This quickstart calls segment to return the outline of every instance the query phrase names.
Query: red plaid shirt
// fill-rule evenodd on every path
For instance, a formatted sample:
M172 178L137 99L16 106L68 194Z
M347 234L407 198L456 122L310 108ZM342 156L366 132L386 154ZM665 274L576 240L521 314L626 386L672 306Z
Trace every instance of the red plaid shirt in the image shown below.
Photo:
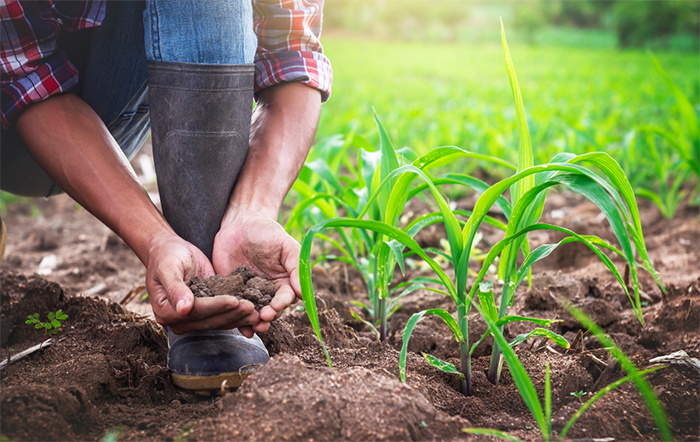
M0 9L2 28L0 55L1 82L0 107L3 127L9 128L30 103L44 100L53 95L69 91L78 83L78 72L57 45L59 31L73 31L101 25L105 15L105 0L84 0L80 2L5 0ZM258 38L258 46L255 61L255 91L283 82L298 81L321 91L324 101L328 99L331 91L332 73L330 62L325 56L319 40L321 25L323 0L252 0L254 15L254 30Z

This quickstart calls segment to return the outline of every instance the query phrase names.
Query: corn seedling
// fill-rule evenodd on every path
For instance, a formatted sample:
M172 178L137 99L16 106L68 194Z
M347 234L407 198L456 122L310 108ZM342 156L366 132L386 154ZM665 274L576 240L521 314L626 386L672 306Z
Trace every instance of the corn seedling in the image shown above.
M552 427L552 409L550 365L546 366L544 399L545 403L543 407L531 380L511 346L504 337L500 328L483 306L473 305L479 311L489 327L489 332L493 334L496 342L502 349L503 356L507 363L515 384L538 426L544 441L560 441L564 440L570 429L589 407L606 394L623 384L630 381L634 383L645 401L655 421L659 432L663 440L669 441L673 440L668 421L656 395L644 376L666 366L659 366L639 371L629 359L599 327L584 313L569 304L564 305L568 312L590 331L605 347L612 356L616 358L628 375L617 381L610 384L596 393L572 416L559 434L555 437ZM466 428L462 431L473 434L493 436L509 441L520 442L517 437L499 430L480 428Z
M41 322L39 312L28 316L28 319L24 322L27 324L34 324L36 329L41 329L44 331L41 346L49 336L57 334L62 325L62 321L66 320L69 316L62 312L62 308L57 311L48 313L47 322Z
M400 267L401 273L405 271L402 241L376 229L380 224L399 230L401 215L407 201L426 189L431 190L440 210L418 218L402 230L410 239L425 227L444 219L445 215L460 231L458 221L437 186L445 184L459 184L481 191L489 186L478 179L461 174L449 174L433 181L427 173L428 169L446 164L460 157L484 160L512 168L511 164L499 159L465 151L456 147L437 148L409 164L403 164L411 150L396 151L379 118L375 115L380 141L380 149L374 153L361 148L358 158L357 182L361 184L352 188L357 204L365 204L361 209L351 206L339 197L330 193L320 194L307 193L309 197L297 206L290 219L294 219L304 208L320 199L331 200L345 208L348 218L337 217L337 213L330 210L323 214L336 216L321 222L305 236L302 247L301 262L310 260L311 242L316 235L334 245L341 255L323 255L310 264L308 270L322 259L337 259L353 265L363 274L370 301L369 305L360 304L370 315L372 321L365 321L377 334L380 340L386 340L388 328L388 319L398 307L400 298L434 280L414 281L389 289L396 264ZM334 179L325 166L314 160L313 169L330 183ZM319 232L326 228L335 228L342 240L338 241ZM410 189L412 183L417 175L425 181L425 185ZM330 184L335 191L347 195L348 191L339 184ZM509 204L504 200L499 200L506 214L510 209ZM312 297L311 286L302 283L302 289ZM504 224L489 217L488 221L505 228ZM357 227L348 233L341 227ZM447 253L445 257L452 259L454 255ZM450 243L450 252L457 249ZM302 281L307 276L301 272Z
M663 287L651 264L644 242L639 214L634 194L625 174L615 160L606 153L592 152L576 156L572 154L558 154L547 165L533 166L531 143L520 89L502 26L502 41L507 70L515 103L520 142L518 170L516 174L497 183L484 192L476 203L473 213L464 229L465 249L469 248L484 215L494 202L508 187L511 192L513 208L507 227L505 243L500 256L498 276L503 282L498 319L507 316L507 308L513 304L515 290L534 262L547 256L559 245L573 241L584 241L601 259L613 273L626 291L626 287L614 265L598 248L602 247L617 252L613 246L598 238L584 237L556 226L536 224L543 210L546 189L561 184L591 200L601 209L611 226L631 270L635 295L634 299L629 295L637 318L643 323L633 245L642 259L643 265L656 279L659 286ZM530 226L535 228L563 231L571 236L555 245L543 245L528 255L517 271L517 252L521 247ZM488 378L494 384L498 383L501 366L500 346L494 346ZM473 297L478 285L484 277L483 269L470 291L469 300ZM468 256L458 263L457 273L468 266ZM581 164L593 165L603 173L602 177ZM494 257L495 246L489 254L492 259L484 261L484 266L488 266Z
M473 348L469 346L467 316L477 290L495 259L499 257L498 276L503 283L499 309L495 305L495 299L481 296L482 308L488 308L488 317L501 331L508 322L526 320L545 326L551 325L551 320L510 316L506 310L513 304L515 289L529 275L533 264L549 255L559 245L579 241L590 247L615 276L631 300L636 315L643 324L639 291L635 248L642 261L642 266L651 273L662 288L645 248L636 200L628 180L620 166L606 153L594 152L577 155L566 153L558 154L546 165L534 165L528 126L520 90L502 27L503 52L515 104L520 141L518 166L515 174L492 185L477 189L481 194L463 227L434 182L448 177L434 179L427 175L428 169L450 163L460 156L497 162L492 158L453 147L436 148L415 160L412 164L393 168L380 167L372 181L379 182L365 207L355 219L344 218L324 221L310 230L303 240L300 264L300 275L303 296L312 325L321 340L311 284L309 259L313 237L322 229L333 227L355 227L373 231L383 235L381 241L376 243L378 296L381 303L386 301L394 266L398 263L403 271L403 246L420 257L433 269L457 307L457 319L443 309L432 309L412 315L403 334L404 345L400 360L400 376L405 380L406 346L415 325L426 314L435 314L447 323L459 344L461 361L462 391L466 396L472 394L470 358ZM568 229L539 222L547 189L561 184L586 197L599 207L609 222L622 250L597 237L579 235ZM450 256L454 269L454 280L449 277L435 260L412 239L415 230L398 229L398 221L408 197L412 195L411 184L416 177L422 178L422 189L429 189L439 209L439 214L431 214L418 222L442 222L446 230ZM484 221L498 226L498 221L489 219L487 215L496 204L506 216L505 238L490 249L471 289L467 295L467 276L478 229ZM556 244L545 244L530 252L526 236L534 230L553 230L569 235ZM603 249L622 256L630 268L634 297L628 291L619 272ZM498 340L493 352L488 379L497 385L502 365L500 344ZM437 367L452 373L458 370L453 366L430 356L426 360ZM543 328L537 328L535 333L568 345L559 337ZM371 209L380 213L379 221L362 219ZM526 257L518 269L517 258L520 250ZM508 202L503 195L509 189L512 201ZM594 166L602 175L585 166ZM464 178L464 184L470 185L471 180Z
M685 197L686 193L681 187L688 176L695 175L696 184L691 201L695 204L700 204L698 190L700 171L700 129L697 114L689 100L681 90L668 75L654 56L650 54L653 63L675 98L683 124L674 126L671 131L656 125L646 125L639 128L640 133L647 133L646 140L658 183L658 192L641 185L637 190L638 195L648 199L655 203L666 218L672 218L678 203ZM678 160L672 159L670 153L663 151L659 153L656 144L656 136L666 141L678 155Z
M674 161L668 151L659 152L657 148L655 134L647 132L646 141L652 161L651 168L655 172L658 185L658 192L639 184L635 194L648 199L655 203L663 215L668 219L672 219L678 205L688 193L681 187L684 183L690 174L689 170L681 166L680 161Z
M644 244L636 201L630 185L619 165L608 154L595 152L577 156L570 154L557 154L549 164L533 166L532 151L522 98L504 34L502 31L504 56L516 107L520 138L518 171L514 176L504 179L485 190L477 201L463 231L452 234L460 240L455 267L457 318L461 334L454 333L460 344L462 370L467 386L464 391L469 392L470 355L473 349L469 347L467 337L467 315L473 299L491 264L500 256L498 275L503 284L499 309L495 306L493 296L480 296L479 300L485 312L501 331L508 322L528 320L547 327L551 322L544 319L528 319L513 317L507 314L507 309L512 305L516 288L529 274L534 263L550 254L560 245L576 241L584 242L601 259L616 277L627 293L626 285L612 261L601 249L607 249L624 257L631 268L635 297L628 293L638 319L643 323L634 255L633 243L641 257L645 268L650 271L661 285L652 267ZM600 208L610 223L623 251L621 251L602 239L592 236L581 236L566 228L537 222L541 214L547 189L561 183L572 190L585 196ZM489 210L509 188L513 203L508 220L505 238L491 248L468 295L466 295L466 279L472 247L478 229ZM569 235L557 244L545 244L530 252L527 246L526 234L535 230L553 230ZM500 345L494 345L488 377L493 384L498 383L502 366ZM404 347L416 323L424 314L437 312L427 311L416 314L410 319L404 332ZM533 332L547 337L564 346L569 345L550 331L540 328ZM579 163L587 163L598 168L611 183ZM517 269L517 258L519 249L527 255ZM456 371L446 363L440 363L437 367L450 372ZM400 360L402 376L405 359L405 347ZM525 337L518 337L513 344ZM428 362L437 362L431 357ZM448 239L451 233L448 225Z

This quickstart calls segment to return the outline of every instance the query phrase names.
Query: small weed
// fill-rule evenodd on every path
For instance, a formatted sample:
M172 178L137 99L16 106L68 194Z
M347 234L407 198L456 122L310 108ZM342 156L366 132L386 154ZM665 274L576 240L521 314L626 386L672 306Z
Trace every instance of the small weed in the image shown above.
M572 392L570 393L571 395L576 397L580 402L583 402L582 398L587 394L587 393L582 390L577 392Z
M28 316L28 320L25 321L26 324L34 324L35 328L44 330L44 334L41 345L45 342L48 336L57 334L59 330L58 329L62 327L62 322L68 318L68 315L64 314L60 308L57 312L48 312L48 318L47 322L41 322L39 312Z

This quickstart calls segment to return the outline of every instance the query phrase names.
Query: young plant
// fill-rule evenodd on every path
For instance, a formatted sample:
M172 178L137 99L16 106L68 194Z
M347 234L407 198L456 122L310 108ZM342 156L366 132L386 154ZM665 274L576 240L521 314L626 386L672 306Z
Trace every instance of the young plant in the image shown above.
M655 134L649 132L646 137L646 141L652 161L651 167L656 174L659 190L655 191L640 184L636 190L636 194L640 196L648 199L655 203L665 218L672 219L678 205L688 193L681 187L684 183L690 172L690 171L682 167L679 161L674 161L666 150L659 153L656 144Z
M28 319L24 322L27 324L34 324L36 329L43 329L44 332L41 347L49 336L57 334L62 325L62 321L65 321L68 317L68 315L64 314L60 308L57 312L49 312L48 315L47 322L41 322L39 312L28 316Z
M659 285L663 287L651 264L644 242L638 208L633 191L623 171L614 159L605 153L593 152L580 155L558 154L547 165L533 166L532 149L522 97L502 25L502 41L507 70L515 102L520 141L518 171L514 176L504 179L490 188L480 197L464 230L465 246L470 246L482 219L497 197L510 187L513 209L507 226L505 243L500 256L498 276L503 282L498 319L507 316L507 310L513 303L515 290L534 262L547 256L560 244L573 241L582 241L592 249L615 275L627 293L627 288L609 258L600 251L600 246L618 253L616 248L599 238L583 237L560 227L537 223L542 213L547 189L561 183L575 192L582 194L597 205L607 218L622 249L622 254L631 269L635 298L628 293L638 319L643 324L633 244L643 261L643 265L654 277ZM540 247L528 255L518 271L517 266L517 256L530 228L563 231L571 236L555 245L548 244ZM501 368L500 348L496 345L493 350L488 379L497 385ZM469 295L470 300L484 276L483 268ZM603 173L602 177L581 164L593 165ZM468 266L468 259L460 260L457 272ZM484 261L484 266L490 265L495 257L490 251L491 260Z
M447 228L448 236L459 237L459 247L455 267L457 318L461 334L455 334L459 342L464 378L469 392L470 350L466 336L467 316L473 299L491 264L500 256L498 276L503 283L499 308L495 307L493 296L488 299L482 295L479 299L484 309L500 330L509 322L522 320L539 321L543 326L552 323L542 319L526 319L509 316L506 310L512 305L516 288L529 274L533 264L549 255L557 246L579 240L594 251L616 277L626 292L626 285L612 261L600 249L607 249L624 257L633 271L632 280L636 297L631 300L638 318L643 324L633 243L643 261L643 265L658 281L645 248L638 211L634 194L620 166L608 154L595 152L576 156L569 154L558 154L547 165L533 166L532 151L523 102L504 33L502 28L503 51L516 107L520 139L518 172L486 189L476 203L472 213L462 231L453 233ZM621 251L602 239L592 236L582 236L562 227L537 222L542 212L547 188L563 183L572 190L585 196L601 209L610 223L621 247ZM466 279L472 247L479 228L491 208L509 188L513 203L508 220L505 238L491 248L468 295L466 293ZM530 253L525 235L533 230L553 230L569 235L557 244L545 244ZM500 345L496 344L493 351L488 378L495 385L499 381L502 362ZM416 322L428 311L416 314L408 323L404 335L404 347ZM534 331L557 341L557 336L544 329ZM602 177L580 163L589 163L604 173ZM454 372L450 363L433 364L449 372ZM517 259L520 249L526 256L519 268ZM401 368L405 363L405 347L400 360ZM428 362L436 362L432 357Z
M525 320L544 325L552 324L550 320L509 316L506 310L512 305L516 288L529 274L534 263L550 254L559 245L579 240L591 248L616 277L627 293L627 288L615 266L602 249L606 249L623 257L630 269L635 294L634 298L628 293L638 319L643 323L634 248L640 257L642 264L662 286L653 268L644 244L639 213L633 191L621 167L607 153L593 152L580 155L560 154L544 165L533 165L532 148L521 94L502 27L503 47L507 70L515 102L520 139L518 173L489 187L485 185L475 206L463 228L432 179L425 173L429 168L447 164L459 156L489 159L460 149L447 147L437 148L415 160L412 165L401 166L387 174L357 219L328 220L310 230L303 241L300 265L300 275L305 304L314 329L321 340L311 286L309 261L311 241L320 230L327 227L358 227L377 232L400 243L402 247L393 247L391 241L380 243L378 251L378 279L380 289L388 287L396 262L401 266L404 246L419 256L434 270L457 307L457 319L444 309L433 309L415 314L409 319L403 337L404 345L400 360L401 378L405 379L406 347L415 324L426 314L436 314L448 324L459 344L461 361L462 393L471 395L471 364L467 316L477 289L494 260L500 256L498 275L503 284L499 309L495 307L495 300L480 299L489 309L488 317L501 331L508 322ZM411 190L411 182L419 176L431 192L439 210L437 217L445 226L451 259L454 267L454 279L450 278L431 257L426 254L406 231L397 228L399 218ZM585 196L599 207L609 221L622 250L597 237L579 235L565 228L538 222L542 212L546 190L560 183ZM488 219L487 213L497 204L507 217L506 238L491 248L471 289L467 295L467 276L478 228ZM567 237L556 244L546 244L531 252L525 235L533 230L551 230L566 233ZM387 183L392 185L381 221L371 221L361 219ZM492 357L488 379L497 384L502 367L501 343L497 340ZM452 374L457 371L456 367L428 356L429 363ZM518 269L517 257L521 249L526 257ZM539 329L536 333L558 340L555 335ZM509 188L513 205L502 196ZM603 176L583 165L594 166Z
M489 186L478 179L461 174L449 174L433 181L427 171L431 168L446 164L459 157L463 157L489 161L510 168L515 168L501 159L469 152L450 146L435 149L408 164L403 164L406 158L413 155L405 149L400 151L403 155L398 154L376 113L375 118L380 140L380 149L376 153L361 149L358 158L358 180L362 185L353 188L358 206L353 207L343 201L348 199L336 197L331 194L312 194L296 207L289 220L295 219L304 208L320 199L332 200L342 205L349 216L344 218L336 216L321 222L304 237L304 244L308 240L309 248L302 248L302 261L310 259L310 245L315 235L331 243L342 255L323 255L308 265L310 269L322 259L336 259L355 266L363 275L370 301L368 305L361 304L370 315L371 321L366 321L382 341L386 339L388 331L388 320L398 306L398 300L410 292L426 286L423 282L412 282L389 290L395 267L398 263L402 274L405 269L401 241L375 229L375 224L380 223L398 229L402 213L407 201L429 187L441 211L420 217L401 230L411 238L428 225L443 221L446 213L450 222L459 230L459 222L451 212L449 206L437 186L445 184L458 184L482 191ZM335 179L317 160L313 160L313 169L330 183ZM336 228L341 242L320 233L323 228ZM418 175L425 181L425 185L409 189L413 181ZM334 191L348 193L340 184L331 184ZM505 214L511 209L506 200L500 200ZM489 217L488 221L505 228L504 224ZM344 231L341 227L360 227L349 232ZM354 220L370 221L368 224L354 224ZM450 242L450 252L458 250Z
M532 382L515 353L505 339L498 325L482 307L473 305L483 316L498 345L503 349L503 356L506 360L513 379L525 403L531 412L540 430L544 441L560 441L564 440L570 429L589 407L604 395L628 381L633 381L646 403L657 425L658 430L663 440L668 441L673 440L668 421L656 395L644 376L666 366L659 366L639 371L629 359L601 329L589 318L582 312L569 304L564 304L567 311L583 325L591 331L612 356L616 358L628 375L600 390L587 401L570 419L556 438L552 428L552 410L550 364L546 366L544 399L545 403L543 408ZM492 436L514 442L521 442L517 437L499 430L480 428L466 428L462 430L467 433Z
M692 204L698 204L700 196L698 192L700 183L700 129L697 114L689 100L682 91L673 81L653 55L649 54L658 72L674 95L683 124L675 127L670 131L658 126L650 125L640 126L639 131L647 134L646 140L658 183L658 191L640 185L637 191L638 195L648 199L655 203L666 218L672 218L678 203L685 197L686 193L681 187L686 179L691 174L695 176L696 184L691 200ZM670 153L665 151L659 152L656 145L656 135L666 141L678 155L678 160L673 159Z

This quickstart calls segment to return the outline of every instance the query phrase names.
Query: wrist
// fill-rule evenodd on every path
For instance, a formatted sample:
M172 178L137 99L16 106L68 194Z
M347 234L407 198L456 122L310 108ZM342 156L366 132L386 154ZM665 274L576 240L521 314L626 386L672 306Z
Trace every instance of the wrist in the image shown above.
M260 202L254 198L246 198L236 199L232 198L228 206L221 225L222 229L231 225L237 224L237 220L256 218L265 218L277 222L279 211L279 206L267 201Z
M147 267L155 250L161 249L163 245L180 239L179 237L166 222L158 222L161 220L155 220L153 224L139 226L128 230L120 235L126 243L130 247L145 266Z

